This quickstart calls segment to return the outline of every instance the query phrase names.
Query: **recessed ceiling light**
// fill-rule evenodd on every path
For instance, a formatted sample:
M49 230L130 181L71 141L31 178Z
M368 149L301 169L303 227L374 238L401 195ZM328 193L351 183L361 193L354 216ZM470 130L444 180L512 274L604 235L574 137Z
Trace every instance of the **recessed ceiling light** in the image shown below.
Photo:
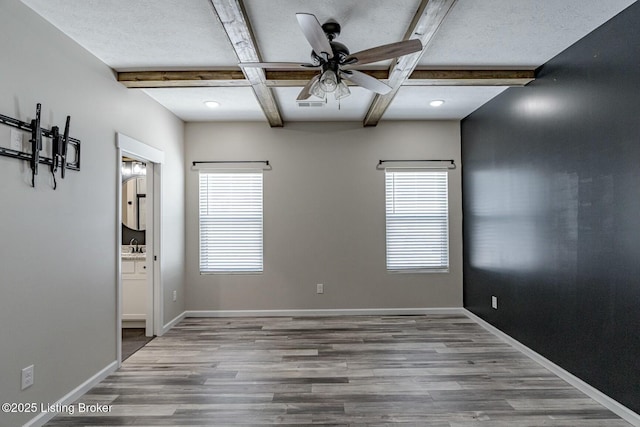
M429 104L430 106L435 107L439 107L443 105L444 103L444 101L442 100L432 100Z
M216 101L205 101L204 103L207 107L212 109L216 108L220 106L220 103Z

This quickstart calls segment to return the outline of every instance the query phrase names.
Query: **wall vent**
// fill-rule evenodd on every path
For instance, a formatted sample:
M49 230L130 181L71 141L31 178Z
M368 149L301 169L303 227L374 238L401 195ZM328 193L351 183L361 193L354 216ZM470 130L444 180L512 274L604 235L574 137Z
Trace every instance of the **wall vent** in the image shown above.
M298 106L301 107L321 107L325 105L325 101L311 101L306 100L302 101L297 101Z

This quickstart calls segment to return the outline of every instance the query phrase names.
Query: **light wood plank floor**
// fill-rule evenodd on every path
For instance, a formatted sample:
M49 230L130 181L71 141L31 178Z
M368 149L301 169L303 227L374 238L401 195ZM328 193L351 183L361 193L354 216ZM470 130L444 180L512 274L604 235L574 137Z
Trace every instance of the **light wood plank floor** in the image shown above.
M491 334L466 317L459 315L428 315L424 316L375 316L292 318L185 319L164 336L155 339L125 362L121 369L107 378L78 401L86 403L103 403L112 405L111 413L104 415L58 415L47 426L214 426L282 424L297 425L383 426L396 424L439 427L630 426L618 417Z

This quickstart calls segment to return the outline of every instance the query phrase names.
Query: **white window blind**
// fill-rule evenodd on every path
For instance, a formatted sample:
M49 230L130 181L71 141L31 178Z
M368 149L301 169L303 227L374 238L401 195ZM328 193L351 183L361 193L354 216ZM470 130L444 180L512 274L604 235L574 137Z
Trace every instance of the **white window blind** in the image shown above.
M263 172L221 172L201 171L199 175L200 260L200 273L263 272Z
M404 170L385 169L386 202L386 235L387 271L409 271L416 270L447 271L449 263L448 258L448 175L446 171L422 170Z

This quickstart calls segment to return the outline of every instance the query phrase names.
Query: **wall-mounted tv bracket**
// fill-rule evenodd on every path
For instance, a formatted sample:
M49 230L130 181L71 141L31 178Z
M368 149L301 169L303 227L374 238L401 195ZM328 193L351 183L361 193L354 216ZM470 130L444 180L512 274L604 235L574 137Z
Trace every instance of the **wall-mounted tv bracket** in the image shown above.
M32 172L32 186L35 187L35 178L38 173L38 164L44 164L49 165L54 181L54 190L57 186L55 176L55 172L60 169L61 177L64 178L66 169L80 171L80 140L69 137L70 116L67 116L64 132L61 134L59 129L56 125L49 130L41 127L40 121L41 111L41 104L38 103L36 109L36 117L29 123L0 114L0 123L19 129L26 132L30 132L31 153L21 151L4 147L0 147L0 156L4 156L29 161ZM40 156L40 152L43 148L42 141L43 137L52 139L52 158ZM69 144L73 149L74 157L71 161L67 158L68 148Z

